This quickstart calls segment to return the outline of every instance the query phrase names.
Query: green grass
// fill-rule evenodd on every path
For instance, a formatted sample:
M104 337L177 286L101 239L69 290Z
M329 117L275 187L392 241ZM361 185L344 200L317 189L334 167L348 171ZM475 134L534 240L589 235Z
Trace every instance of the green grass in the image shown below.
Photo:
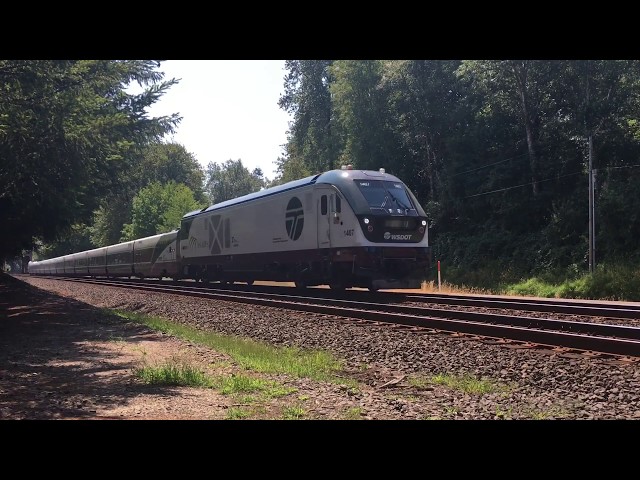
M157 366L144 366L136 369L134 373L146 383L151 385L174 386L183 386L207 388L217 388L221 394L235 397L242 404L250 404L267 399L282 397L294 393L297 389L284 387L276 382L252 377L245 375L238 375L210 377L192 366L182 364L173 361ZM260 412L260 404L250 409L233 407L227 413L227 419L246 419ZM291 418L300 418L304 412L293 409L288 409L286 414ZM252 394L257 394L258 398Z
M204 345L217 351L228 355L245 370L255 373L280 374L334 382L342 384L351 391L357 391L357 384L356 380L338 377L342 364L327 352L306 350L288 347L276 347L250 339L207 332L156 317L138 313L116 310L107 312L133 322L143 324L154 330L194 343ZM266 413L266 408L261 403L295 393L297 389L284 386L274 381L255 377L249 374L235 374L212 377L196 368L174 360L159 366L144 365L136 370L136 374L149 384L214 388L224 395L233 396L235 403L243 406L230 408L227 412L226 419L245 419ZM281 414L284 419L300 419L305 417L306 411L300 406L285 407ZM310 397L300 396L299 401Z
M233 408L228 409L227 413L226 418L232 420L236 420L245 419L249 417L253 414L250 410L243 408L235 407L231 407Z
M426 387L431 385L431 382L427 379L423 377L417 376L410 376L407 378L407 382L411 385L422 389Z
M363 415L364 411L362 407L352 407L348 409L347 410L344 415L344 418L348 420L358 420L363 418Z
M505 293L509 295L529 296L533 296L547 298L555 298L558 291L558 287L544 282L536 278L532 278L520 283L505 287Z
M431 379L433 383L442 385L468 393L480 395L495 392L499 390L498 385L488 380L479 379L469 376L436 375Z
M303 419L306 412L303 408L296 406L292 406L284 408L282 414L282 418L286 420L296 420Z
M161 318L130 312L117 310L110 312L134 322L144 324L151 328L182 339L208 346L213 349L228 354L236 362L244 368L257 372L266 373L285 374L297 377L303 377L323 381L341 381L334 376L341 368L341 363L328 352L315 350L304 350L292 347L276 347L250 339L202 331L191 327L171 322Z
M266 390L269 382L262 379L254 378L244 375L232 375L230 376L222 376L217 378L216 385L220 392L224 395L245 394L259 392Z
M460 410L456 407L452 406L445 406L444 409L446 414L450 416L455 416L459 411Z
M607 270L603 267L592 274L586 274L577 278L556 282L536 277L505 287L504 293L511 295L533 296L549 298L570 298L616 300L621 301L640 301L640 272L622 267Z
M254 393L259 392L264 398L276 398L288 395L295 392L297 389L284 387L276 382L253 377L245 375L233 375L229 376L219 377L213 382L223 395L237 395Z
M546 271L526 277L518 277L488 267L476 269L470 277L452 268L448 281L443 281L441 291L445 293L485 293L505 295L533 296L547 298L566 298L625 301L640 301L640 266L628 265L622 262L600 263L592 274L574 265L553 271ZM437 286L432 282L424 282L423 291L437 291ZM472 285L486 286L483 290L465 285L465 281Z
M171 362L158 366L143 366L135 369L134 374L143 380L146 384L157 385L180 386L201 387L210 388L214 386L215 381L199 370L189 365L186 365L175 362Z

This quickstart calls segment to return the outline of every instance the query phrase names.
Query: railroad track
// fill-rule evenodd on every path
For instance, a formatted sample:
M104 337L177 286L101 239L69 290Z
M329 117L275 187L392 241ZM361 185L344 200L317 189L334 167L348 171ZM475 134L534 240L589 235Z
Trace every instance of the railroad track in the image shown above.
M447 298L442 296L386 293L372 296L365 292L343 292L340 298L335 298L335 292L324 289L308 289L301 291L289 288L236 285L231 287L209 285L192 282L171 282L152 280L105 279L50 277L68 281L87 283L161 293L166 293L267 306L292 310L318 313L412 330L418 333L444 332L496 343L504 343L521 348L538 348L551 349L561 354L611 355L627 361L640 361L640 327L524 316L520 314L504 314L436 308L401 304L405 301L415 302L415 296L427 303L429 297L443 303ZM470 300L474 307L480 307L525 310L538 307L546 310L535 310L564 314L571 308L570 314L604 316L611 318L638 318L640 311L621 305L603 307L593 304L568 305L554 301L540 301L454 297L452 301ZM379 301L370 301L373 296ZM637 311L635 317L630 314Z

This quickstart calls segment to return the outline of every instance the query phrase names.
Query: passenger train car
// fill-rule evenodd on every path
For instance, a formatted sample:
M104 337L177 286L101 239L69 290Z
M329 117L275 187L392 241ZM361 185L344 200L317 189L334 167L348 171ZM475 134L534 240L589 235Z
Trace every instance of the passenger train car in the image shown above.
M29 274L44 275L90 276L157 278L170 277L177 278L179 273L176 256L178 229L168 233L160 234L118 244L41 261L31 261L28 265Z
M364 287L373 290L393 288L419 288L431 263L426 214L414 195L400 179L383 171L364 171L343 167L223 202L184 215L179 229L172 232L29 264L29 273L36 274L149 277L227 282L282 281L295 282L296 286L328 285L334 289Z

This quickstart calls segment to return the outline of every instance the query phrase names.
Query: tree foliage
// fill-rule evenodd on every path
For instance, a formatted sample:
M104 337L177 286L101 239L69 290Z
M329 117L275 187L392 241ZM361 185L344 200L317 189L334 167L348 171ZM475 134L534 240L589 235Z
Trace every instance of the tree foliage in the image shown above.
M171 181L165 184L154 182L143 188L133 199L132 222L124 225L120 241L127 241L168 232L179 228L181 219L185 214L204 207L206 205L195 200L193 193L186 185Z
M329 87L333 80L329 68L333 62L325 60L289 60L284 63L288 73L285 78L284 91L278 102L279 106L293 116L293 120L287 146L287 156L292 159L301 158L312 172L317 173L333 168L336 164L337 150L337 138L334 134L333 128L332 105Z
M144 149L141 159L135 166L129 177L135 187L141 188L154 182L167 183L172 181L187 186L193 193L196 200L203 203L206 199L204 192L204 171L193 154L187 151L184 146L176 143L152 143Z
M211 204L215 204L241 196L256 192L265 187L266 183L261 169L257 168L250 172L242 163L241 159L235 160L230 159L222 164L218 164L214 162L210 162L206 169L205 191Z
M88 227L84 224L72 224L64 233L63 240L58 242L43 245L39 245L37 249L37 254L34 254L34 259L41 258L51 258L69 254L69 253L83 251L92 249L93 247L89 240L90 234Z
M397 146L389 118L387 91L380 87L385 64L380 61L347 61L341 60L333 63L329 68L333 81L330 86L334 124L334 137L339 139L336 165L357 165L361 168L376 170L387 165L390 157L397 152Z
M276 161L276 178L267 185L264 185L267 187L279 185L292 181L307 177L312 175L311 171L300 157L279 157Z
M24 248L30 248L35 236L49 242L76 223L88 221L101 198L118 189L118 182L122 174L130 169L139 149L173 131L180 119L178 115L149 118L145 110L161 97L177 80L164 81L157 61L141 60L112 61L108 60L0 60L0 217L5 233L0 240L0 250L4 256L14 255ZM144 88L139 94L128 93L126 88L135 83Z
M31 245L34 237L46 241L61 239L48 250L76 248L90 240L95 247L119 241L125 224L126 238L174 228L183 211L165 216L163 189L172 182L190 189L194 202L216 203L351 163L355 168L384 169L402 178L416 194L430 216L430 239L438 260L474 272L487 266L513 276L586 266L588 219L588 158L597 170L595 205L597 259L618 258L640 262L638 213L640 204L640 60L504 60L289 60L279 106L292 115L284 157L276 159L278 176L269 182L259 169L249 172L240 160L209 164L205 172L182 146L160 142L178 124L179 116L147 118L146 111L176 80L164 81L157 61L0 61L0 220L9 235L0 237L0 248L5 257ZM132 82L144 87L140 94L127 93Z
M349 162L357 168L384 168L402 179L412 188L430 216L430 238L437 258L461 268L479 268L490 265L511 276L586 265L588 218L588 156L598 171L596 186L596 221L598 258L640 258L637 218L640 202L637 186L640 176L640 60L381 60L287 61L288 71L279 105L293 115L286 148L287 156L277 162L280 176L326 170ZM588 152L589 135L593 142L593 152Z
M207 200L203 190L204 174L203 170L193 155L187 151L185 147L179 144L154 142L142 149L137 160L129 171L121 175L118 188L103 198L98 208L94 212L90 229L92 244L97 247L116 243L120 240L124 225L132 222L133 200L140 190L153 183L165 184L173 181L187 186L193 193L194 199L201 204L206 204Z

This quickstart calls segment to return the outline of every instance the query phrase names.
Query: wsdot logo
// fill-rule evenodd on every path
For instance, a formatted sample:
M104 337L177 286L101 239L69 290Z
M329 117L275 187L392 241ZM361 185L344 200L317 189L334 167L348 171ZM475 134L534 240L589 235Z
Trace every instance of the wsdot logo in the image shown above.
M285 218L285 224L288 235L294 241L300 237L304 224L303 210L301 201L296 197L292 197L288 203Z
M411 240L412 236L411 234L395 234L393 235L389 233L391 232L385 232L384 235L384 239L387 240L391 239L392 240Z

